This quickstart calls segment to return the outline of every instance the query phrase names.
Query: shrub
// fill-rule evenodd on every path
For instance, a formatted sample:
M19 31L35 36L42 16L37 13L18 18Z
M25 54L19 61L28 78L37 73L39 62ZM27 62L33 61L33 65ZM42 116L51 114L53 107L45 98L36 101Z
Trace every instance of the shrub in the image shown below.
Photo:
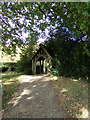
M30 41L30 43L27 43L24 47L23 45L22 52L20 58L20 59L17 63L17 71L19 72L23 72L25 74L32 74L32 63L31 59L34 54L36 42Z
M18 60L16 69L18 72L22 72L26 74L32 74L32 66L31 61L25 61L25 59L23 59L19 61Z
M8 66L4 66L0 67L0 72L6 72L8 70Z
M15 71L17 66L17 63L13 63L9 62L11 63L5 62L7 63L3 63L1 67L0 65L0 72L3 71L1 72L11 71Z

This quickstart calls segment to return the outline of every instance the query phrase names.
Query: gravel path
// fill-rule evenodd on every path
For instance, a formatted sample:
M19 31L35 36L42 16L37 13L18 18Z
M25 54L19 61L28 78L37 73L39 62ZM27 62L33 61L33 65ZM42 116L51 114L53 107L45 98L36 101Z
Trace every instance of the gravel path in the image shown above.
M7 106L7 108L4 113L3 116L3 118L68 118L68 116L66 112L62 107L58 101L58 99L54 90L54 89L51 84L50 79L47 75L39 75L37 76L34 75L30 76L25 76L22 78L21 85L20 85L18 90L14 97L11 99Z

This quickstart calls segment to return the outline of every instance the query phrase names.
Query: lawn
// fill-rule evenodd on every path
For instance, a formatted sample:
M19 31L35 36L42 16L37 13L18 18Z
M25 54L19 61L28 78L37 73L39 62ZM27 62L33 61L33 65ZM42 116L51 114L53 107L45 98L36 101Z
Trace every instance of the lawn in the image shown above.
M53 85L59 96L60 101L62 102L63 106L68 112L72 117L77 118L87 118L88 116L88 82L84 80L80 79L74 79L62 77L55 77L55 79L53 79Z
M2 89L3 93L2 98L2 109L5 109L7 103L12 96L14 96L14 94L17 90L19 85L20 85L20 81L21 80L17 79L21 74L22 73L10 72L9 73L8 72L0 74L2 75Z

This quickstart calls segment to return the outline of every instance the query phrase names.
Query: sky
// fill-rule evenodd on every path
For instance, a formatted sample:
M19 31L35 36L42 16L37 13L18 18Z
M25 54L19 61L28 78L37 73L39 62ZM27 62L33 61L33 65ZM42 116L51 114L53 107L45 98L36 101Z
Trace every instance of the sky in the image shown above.
M40 43L44 42L45 40L47 40L47 37L49 37L49 34L48 33L49 33L49 30L50 28L47 28L45 29L45 36L44 37L42 31L34 25L33 29L36 29L40 33L39 39L36 41ZM26 38L28 38L28 37L30 35L28 31L27 32L25 32L24 28L21 29L22 30L22 35L20 35L22 40L23 39L24 42L26 40ZM44 20L39 20L39 22L36 22L36 24L39 24L44 22L44 20L46 21L49 22L48 18L45 19L45 16L43 15L43 18ZM9 22L12 28L14 28L15 27L15 24L14 23L13 24L11 20L9 20ZM23 24L24 21L24 17L22 17L19 20L20 23ZM27 24L29 24L29 21L27 20ZM9 41L7 41L7 43L10 42L10 40ZM27 12L27 9L26 9ZM36 16L37 17L37 16ZM43 36L43 37L42 36Z
M49 36L49 31L52 26L50 26L47 28L45 28L45 35L43 34L41 30L34 25L33 28L34 29L40 33L39 38L38 37L37 42L39 42L40 43L45 41L45 39L46 41ZM30 36L30 34L27 29L26 32L23 27L21 30L22 32L21 36L19 33L21 39L22 39L24 43L27 37L28 39L28 36ZM45 20L45 15L43 15L43 19L39 20L39 22L36 21L38 20L34 20L37 25L38 23L38 25L45 22L45 21L49 22L49 20L47 17ZM28 26L30 24L29 21L30 20L27 20L25 21L24 15L23 17L22 14L20 19L19 17L18 21L22 24L24 21L25 23L26 21ZM15 26L13 22L9 19L9 23L10 23L12 28L16 27ZM82 38L84 39L82 40L85 40L87 36L86 36ZM25 9L26 13L28 10L26 7ZM9 41L8 39L7 44L10 43L10 39ZM35 17L38 19L38 18L37 14ZM63 23L63 19L61 19L62 24ZM15 15L15 18L13 19L17 19ZM19 32L17 31L16 31L17 33ZM8 30L10 29L9 27ZM68 32L68 27L67 30ZM54 7L54 4L53 5ZM23 10L22 11L23 13ZM67 14L67 13L66 12L66 14ZM57 27L57 24L56 25Z
M39 39L38 37L37 42L39 42L40 43L45 41L45 39L46 41L49 36L48 32L49 34L49 30L51 26L50 27L45 29L45 35L43 35L43 32L38 28L37 28L34 24L33 29L37 29L35 30L38 31L40 34ZM27 28L26 32L23 27L21 30L22 32L21 36L18 31L19 30L15 31L19 34L20 37L23 41L24 43L27 37L28 38L29 35L30 37L30 31L29 33ZM15 15L13 19L18 19L18 21L22 24L25 22L27 22L27 26L28 25L31 23L29 21L31 20L25 20L25 17L21 15L20 18L17 18ZM46 16L44 15L43 14L43 19L39 20L39 23L38 21L37 23L38 20L34 20L37 25L38 25L45 22L45 21L49 22L49 19L44 17ZM8 18L8 20L11 26L12 27L7 29L10 31L10 29L15 27L15 24L12 22L13 21ZM25 12L29 12L27 8L23 9L26 10L24 12L27 11ZM7 44L10 43L10 39L9 41L8 39ZM37 14L35 17L38 19L38 18ZM7 3L10 4L10 2ZM23 11L24 10L21 11L22 13ZM12 1L12 3L13 3L13 2ZM54 4L53 3L53 5L54 5ZM9 8L8 9L9 11ZM19 13L18 12L18 14L19 14ZM11 34L12 34L12 33L11 32ZM13 35L13 37L14 37L14 36Z

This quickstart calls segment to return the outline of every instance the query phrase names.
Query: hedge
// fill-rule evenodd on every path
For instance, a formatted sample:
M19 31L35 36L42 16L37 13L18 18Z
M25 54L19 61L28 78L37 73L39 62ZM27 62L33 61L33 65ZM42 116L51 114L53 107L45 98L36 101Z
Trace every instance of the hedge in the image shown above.
M17 63L7 62L4 63L3 62L1 66L0 64L0 72L13 71L15 71L17 66Z

